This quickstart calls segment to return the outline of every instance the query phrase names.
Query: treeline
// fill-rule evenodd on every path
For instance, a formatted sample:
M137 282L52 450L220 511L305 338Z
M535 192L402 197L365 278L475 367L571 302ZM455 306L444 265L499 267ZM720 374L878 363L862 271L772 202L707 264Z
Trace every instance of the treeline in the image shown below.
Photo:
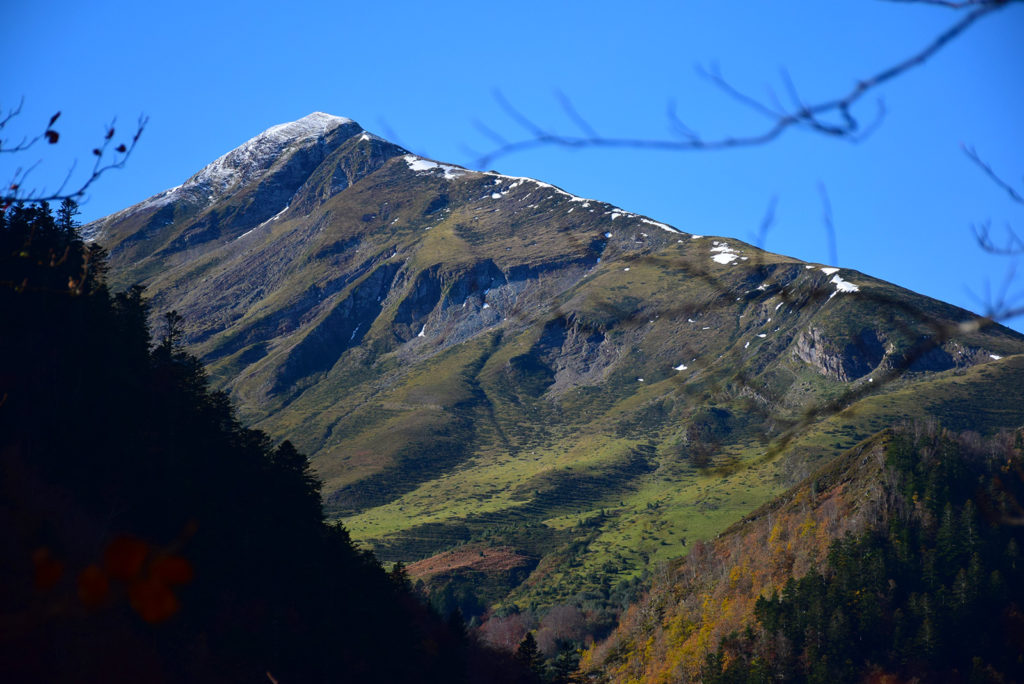
M897 432L887 450L888 475L896 479L886 523L834 542L823 569L789 581L781 592L756 603L757 625L725 638L708 658L702 673L703 682L856 682L891 677L893 681L954 682L995 682L1024 681L1024 526L1024 467L1022 431L985 441L972 434L954 435L937 429Z
M474 642L459 619L445 620L416 599L404 580L387 575L373 556L355 549L344 529L324 523L318 483L304 458L287 442L275 446L265 434L241 426L225 393L210 391L201 363L178 347L178 317L169 313L155 342L147 326L148 312L140 287L112 295L104 284L104 250L79 239L73 202L67 201L54 216L47 205L13 205L0 212L0 598L0 669L7 681L146 682L521 682L536 681L528 667Z

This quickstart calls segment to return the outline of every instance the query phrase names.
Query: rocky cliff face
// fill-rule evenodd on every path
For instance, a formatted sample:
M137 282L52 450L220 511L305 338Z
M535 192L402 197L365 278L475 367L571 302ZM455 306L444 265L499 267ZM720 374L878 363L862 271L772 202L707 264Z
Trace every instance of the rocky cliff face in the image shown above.
M886 333L866 327L851 338L840 338L841 342L834 341L813 325L798 336L794 349L795 356L829 378L845 382L856 381L876 371L891 373L905 371L913 373L938 372L967 367L993 360L998 360L998 356L985 348L968 344L955 340L934 340L928 335L920 336L913 348L904 348L902 354L896 353L897 345L887 341Z
M885 346L875 330L869 329L862 330L851 340L840 346L825 337L819 329L812 326L797 338L795 352L798 358L816 368L824 375L846 382L852 381L863 377L880 366L886 354Z
M308 452L325 483L325 498L356 536L392 557L408 560L504 529L533 525L538 534L516 541L550 579L522 585L522 595L549 602L582 591L599 567L612 583L627 580L648 563L683 552L680 537L713 533L784 486L786 473L842 444L810 433L851 403L877 423L912 411L953 412L954 393L935 390L951 372L968 372L957 391L1005 382L1018 371L1009 358L1024 351L1024 338L998 326L971 331L969 313L846 269L807 264L729 239L691 234L596 200L581 198L537 180L480 172L417 157L341 118L317 114L263 133L209 165L179 186L87 227L87 233L110 250L114 284L145 283L156 313L176 308L184 317L187 342L252 422ZM577 516L603 509L599 530L552 581L553 548L580 543ZM981 431L1021 417L1022 397L1009 410L980 420ZM850 439L873 432L870 424L841 423L827 427ZM935 400L925 408L897 394L912 385ZM629 531L646 520L655 540L649 544ZM886 381L867 386L875 373L903 367ZM707 479L728 490L711 496ZM1018 397L1023 381L1006 396Z

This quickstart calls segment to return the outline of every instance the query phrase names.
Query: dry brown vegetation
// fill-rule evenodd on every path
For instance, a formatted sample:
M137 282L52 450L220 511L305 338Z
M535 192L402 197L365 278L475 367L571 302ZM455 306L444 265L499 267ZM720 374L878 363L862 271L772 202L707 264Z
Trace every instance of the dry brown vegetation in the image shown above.
M416 579L426 579L438 574L463 569L486 573L503 572L530 565L532 560L528 557L516 552L513 548L505 546L499 547L490 547L474 545L469 545L453 550L444 552L408 565L406 569L410 577Z

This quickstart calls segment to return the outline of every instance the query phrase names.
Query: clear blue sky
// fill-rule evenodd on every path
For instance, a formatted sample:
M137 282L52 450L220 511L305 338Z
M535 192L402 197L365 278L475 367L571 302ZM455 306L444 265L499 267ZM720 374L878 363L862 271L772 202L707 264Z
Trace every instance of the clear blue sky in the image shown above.
M921 49L962 15L947 8L870 0L739 2L733 0L652 2L324 2L57 2L18 2L5 10L0 42L5 71L0 103L7 109L25 96L24 114L6 130L7 138L32 131L60 109L62 142L21 157L22 166L42 160L31 176L36 185L56 185L75 157L83 167L112 116L126 133L141 112L151 121L127 169L106 176L90 193L82 218L98 218L180 183L206 163L271 125L319 110L348 117L424 156L467 165L473 158L464 148L487 149L490 142L473 127L476 119L514 139L523 133L495 104L495 88L541 124L574 132L554 93L562 90L598 131L607 136L665 137L665 103L674 97L681 117L705 137L761 131L766 122L697 77L694 66L716 62L735 85L755 95L784 91L778 72L785 66L807 102L845 94L853 83ZM696 233L725 235L752 241L770 199L777 196L776 222L763 246L806 260L830 263L818 184L826 185L835 217L839 264L978 311L987 287L1001 289L1015 260L984 254L975 244L969 226L990 219L998 232L1009 222L1024 232L1024 208L982 175L961 153L960 143L972 144L993 168L1024 191L1024 3L1017 3L980 21L930 61L879 90L889 113L879 131L858 146L797 130L764 147L718 152L647 152L631 150L538 150L498 159L492 166L505 173L535 177ZM1009 281L1009 292L1024 298L1024 276ZM874 96L855 110L871 118ZM0 159L0 171L10 177L12 159ZM1024 318L1009 323L1024 330Z

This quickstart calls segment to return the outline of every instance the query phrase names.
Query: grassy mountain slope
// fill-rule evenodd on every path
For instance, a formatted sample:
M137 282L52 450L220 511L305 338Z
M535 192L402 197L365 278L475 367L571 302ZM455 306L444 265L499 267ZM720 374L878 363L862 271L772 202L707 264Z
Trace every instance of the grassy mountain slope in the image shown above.
M123 285L143 277L157 310L176 308L184 315L185 339L252 422L273 436L287 437L308 453L325 485L326 510L386 559L416 561L464 544L513 548L538 562L525 582L508 584L507 602L540 607L568 601L603 600L658 561L679 555L782 492L818 464L902 416L937 415L987 432L1024 422L1021 367L1024 337L996 325L977 325L972 314L853 271L807 264L729 239L684 233L601 202L579 198L537 181L465 170L416 157L348 123L331 123L326 134L282 143L278 162L239 163L241 182L198 192L199 180L97 223L89 229L111 252L113 275Z

